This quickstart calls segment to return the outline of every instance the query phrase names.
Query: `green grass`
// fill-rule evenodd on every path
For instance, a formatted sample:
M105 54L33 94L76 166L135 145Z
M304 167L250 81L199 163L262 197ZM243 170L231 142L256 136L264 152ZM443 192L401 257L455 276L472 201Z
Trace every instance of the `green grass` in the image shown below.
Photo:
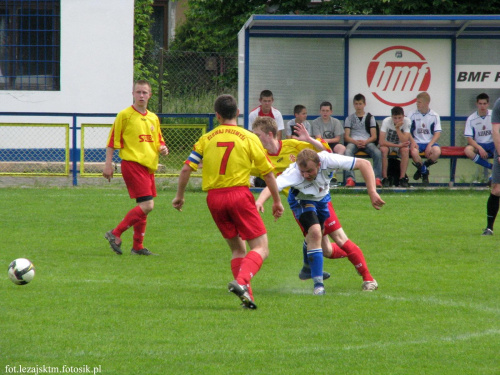
M132 257L127 254L132 242L130 230L123 235L126 253L120 257L113 254L103 237L104 232L115 226L133 204L123 187L106 187L0 189L0 235L2 246L0 261L5 273L0 278L0 373L6 373L9 366L51 366L61 370L63 366L101 366L102 374L438 374L499 374L500 304L498 239L479 236L485 223L487 191L383 193L387 205L380 211L373 210L365 193L335 191L332 198L346 233L363 249L371 271L379 284L379 290L372 293L361 292L361 280L348 260L325 260L325 268L333 277L325 283L327 294L321 297L312 296L312 282L301 282L297 276L301 263L301 235L289 211L277 222L272 221L269 204L264 216L268 230L271 255L252 282L258 310L246 311L239 307L239 300L225 288L232 279L229 265L230 253L212 221L202 192L188 192L184 212L178 213L169 205L175 193L172 189L160 190L148 222L145 246L162 255L158 257ZM15 286L7 279L7 265L17 257L27 257L35 263L37 275L27 286Z

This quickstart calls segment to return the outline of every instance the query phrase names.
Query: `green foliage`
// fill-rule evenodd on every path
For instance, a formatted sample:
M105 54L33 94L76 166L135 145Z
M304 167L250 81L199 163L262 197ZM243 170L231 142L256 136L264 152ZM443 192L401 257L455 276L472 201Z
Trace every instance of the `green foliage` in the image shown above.
M380 212L372 209L365 193L335 194L332 198L345 231L363 250L370 269L380 286L378 292L361 292L361 279L348 259L325 260L325 268L333 276L325 282L327 295L319 297L312 295L312 281L299 281L297 275L302 263L302 236L289 210L275 223L268 204L263 215L268 231L270 256L252 282L258 310L243 311L236 296L227 293L226 284L232 280L229 249L214 224L206 205L206 193L188 193L183 211L178 213L171 206L175 185L166 190L159 189L154 211L149 215L145 243L159 257L140 257L128 255L132 239L132 228L123 234L124 256L115 256L102 236L136 203L129 199L125 186L108 185L104 187L19 189L0 188L0 198L5 214L0 216L0 236L2 240L0 290L2 298L0 326L0 368L7 373L22 366L79 366L101 367L101 374L148 375L204 374L262 374L457 375L497 374L500 339L498 277L499 261L496 238L479 236L485 217L487 191L400 193L382 195L387 204ZM27 286L16 286L7 279L7 266L14 258L28 257L36 267L35 279Z
M215 0L190 0L185 23L179 28L172 48L184 51L213 52L237 52L237 34L249 17L253 14L340 14L363 15L377 14L381 15L450 14L497 14L500 1L480 2L469 0L434 0L430 1L406 0L334 0L311 4L310 0L268 1L243 1L233 0L229 1Z
M150 30L152 20L151 16L153 12L153 4L154 0L135 0L135 13L134 36L134 80L144 79L149 81L152 87L153 94L158 96L160 92L160 78L159 63L161 50L155 48L153 39ZM156 99L154 95L149 104L151 111L158 111L158 104L163 98ZM164 85L166 73L164 76L161 84ZM166 96L167 92L162 92L162 96Z

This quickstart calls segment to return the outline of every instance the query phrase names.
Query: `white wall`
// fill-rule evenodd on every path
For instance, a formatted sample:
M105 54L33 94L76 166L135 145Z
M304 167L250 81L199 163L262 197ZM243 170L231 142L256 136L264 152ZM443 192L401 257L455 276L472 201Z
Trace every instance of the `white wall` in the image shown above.
M57 112L80 113L116 113L132 103L134 0L61 0L61 38L60 91L0 91L0 112ZM1 116L0 122L23 122L20 117L9 117ZM40 117L27 119L31 122L55 122L53 118L45 121Z

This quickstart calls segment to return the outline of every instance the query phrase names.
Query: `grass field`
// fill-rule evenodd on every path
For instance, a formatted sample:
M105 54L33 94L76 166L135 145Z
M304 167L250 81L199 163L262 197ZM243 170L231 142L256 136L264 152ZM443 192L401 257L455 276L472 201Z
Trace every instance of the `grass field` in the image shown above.
M333 277L325 282L326 296L312 296L312 282L301 282L297 276L301 266L301 235L288 209L278 223L271 220L270 205L264 214L272 253L252 282L258 310L242 310L236 297L226 291L231 277L228 249L212 221L202 192L189 192L183 213L170 208L174 190L161 190L149 219L145 245L161 257L130 257L131 231L124 233L124 256L114 255L102 235L114 226L133 204L123 187L104 187L0 189L0 263L5 271L0 278L0 373L20 373L20 369L67 371L88 370L103 374L437 374L500 374L500 329L499 238L479 236L485 225L487 191L382 193L387 204L382 211L373 210L365 193L335 191L332 198L346 233L363 249L372 273L379 283L379 291L361 292L361 280L348 260L325 260L325 268ZM7 265L17 257L28 257L36 265L36 279L26 286L16 286L7 279Z

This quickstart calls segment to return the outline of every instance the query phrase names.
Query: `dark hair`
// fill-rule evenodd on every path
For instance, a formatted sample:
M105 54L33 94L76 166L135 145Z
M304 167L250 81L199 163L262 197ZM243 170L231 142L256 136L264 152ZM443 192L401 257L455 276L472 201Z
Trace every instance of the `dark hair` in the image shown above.
M366 104L366 100L364 95L360 93L358 94L356 94L353 99L353 103L355 101L361 101Z
M233 96L229 95L220 95L216 100L214 104L214 108L215 112L219 114L223 119L230 120L236 118L238 112L238 108L236 100Z
M399 106L396 106L391 109L391 116L403 115L404 117L404 112L403 108Z
M320 110L321 108L321 107L328 106L332 111L333 109L333 107L331 103L327 101L322 102L320 105Z
M294 107L294 114L298 114L303 110L307 108L303 105L302 105L299 104Z
M478 95L477 94L476 101L476 102L480 100L486 100L489 104L489 97L486 93L482 93Z
M269 90L266 89L266 90L261 91L260 95L260 99L262 99L264 97L273 97L273 93Z

